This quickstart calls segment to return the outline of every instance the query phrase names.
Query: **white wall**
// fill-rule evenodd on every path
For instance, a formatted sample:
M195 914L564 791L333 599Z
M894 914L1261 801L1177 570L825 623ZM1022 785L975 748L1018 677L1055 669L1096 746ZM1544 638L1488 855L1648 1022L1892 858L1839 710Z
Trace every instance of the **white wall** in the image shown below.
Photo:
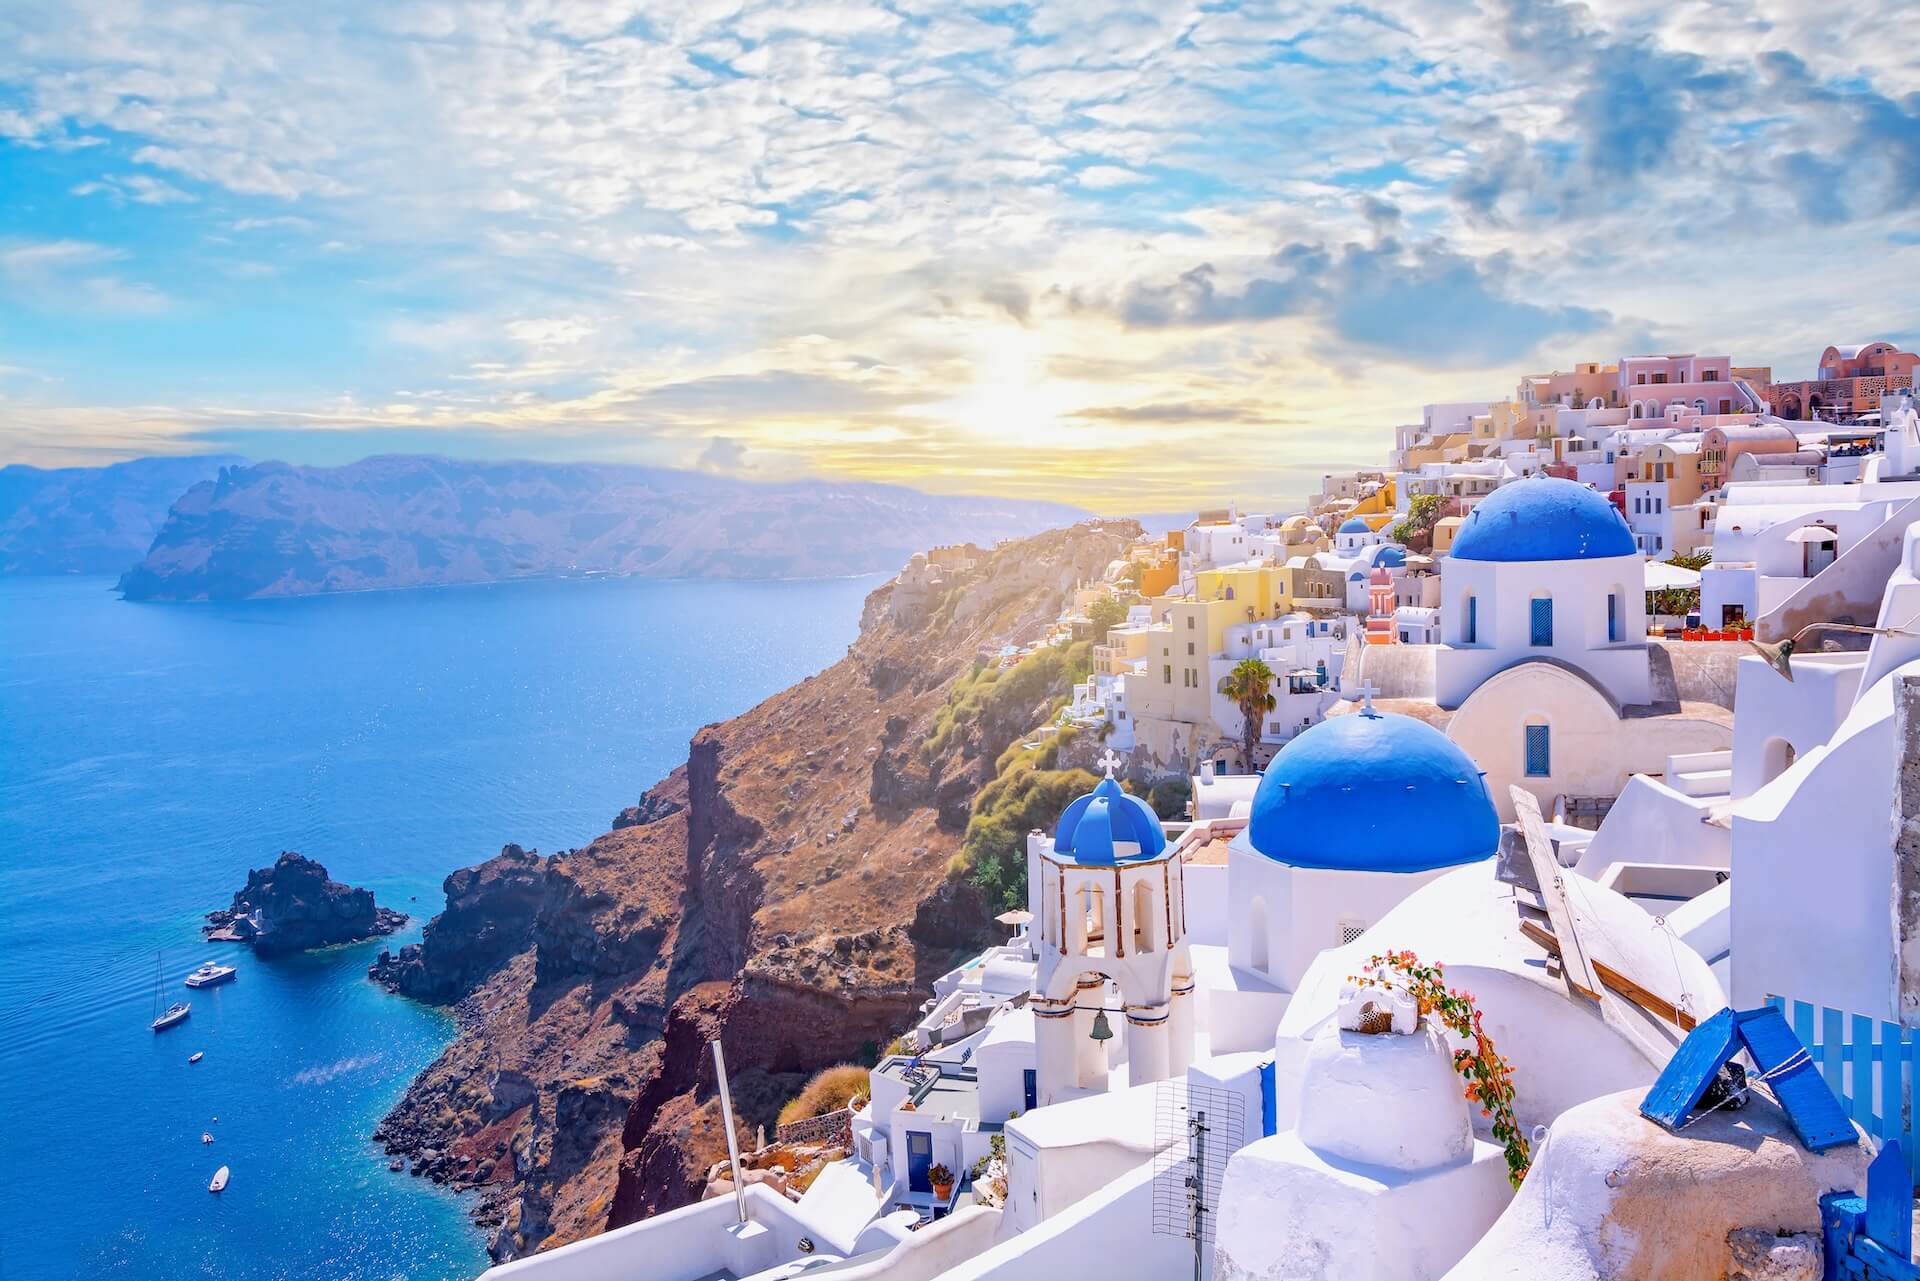
M1425 872L1376 872L1297 868L1244 848L1238 839L1228 854L1230 921L1228 935L1229 960L1233 966L1261 974L1285 991L1292 991L1321 951L1342 944L1341 924L1370 927L1416 890L1444 873L1444 869ZM1261 915L1264 919L1266 967L1258 966Z
M1459 707L1469 694L1495 672L1527 657L1550 657L1587 671L1620 704L1644 704L1650 696L1645 646L1645 570L1638 554L1589 560L1541 562L1482 562L1447 557L1442 582L1441 648L1436 655L1436 701L1445 708ZM1531 643L1532 600L1539 595L1553 598L1552 645L1536 646ZM1610 593L1619 596L1618 643L1608 640L1607 599ZM1467 598L1477 598L1475 640L1466 641Z
M1858 691L1868 655L1858 652L1829 654L1805 653L1792 658L1793 681L1785 680L1756 656L1739 661L1736 680L1737 735L1733 744L1732 794L1736 799L1749 796L1783 772L1791 757L1796 758L1829 741L1849 712Z
M1097 1278L1101 1281L1164 1281L1192 1275L1194 1245L1188 1238L1154 1232L1154 1170L1149 1162L1128 1170L1043 1223L1000 1242L991 1249L943 1274L940 1281L1066 1281L1070 1278Z
M1726 828L1705 822L1711 807L1643 774L1628 779L1598 831L1594 833L1574 867L1582 875L1597 882L1613 864L1626 862L1728 868L1731 860L1731 837Z

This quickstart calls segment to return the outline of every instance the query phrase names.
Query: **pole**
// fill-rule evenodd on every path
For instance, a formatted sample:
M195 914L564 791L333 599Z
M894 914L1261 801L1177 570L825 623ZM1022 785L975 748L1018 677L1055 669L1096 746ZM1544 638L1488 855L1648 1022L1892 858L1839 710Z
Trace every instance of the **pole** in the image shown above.
M748 1220L744 1188L744 1170L739 1156L728 1082L721 1042L716 1038L711 1044L723 1116L723 1122L730 1163L738 1221L744 1225Z
M1206 1235L1205 1217L1208 1212L1205 1183L1206 1173L1205 1154L1206 1112L1198 1111L1193 1126L1194 1180L1194 1238L1195 1242L1194 1281L1204 1281L1203 1268Z

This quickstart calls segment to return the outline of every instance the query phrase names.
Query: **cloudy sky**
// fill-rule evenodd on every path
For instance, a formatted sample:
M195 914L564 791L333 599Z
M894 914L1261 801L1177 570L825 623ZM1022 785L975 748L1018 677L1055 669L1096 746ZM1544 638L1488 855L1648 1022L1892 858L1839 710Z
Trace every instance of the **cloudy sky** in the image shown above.
M830 2L562 0L350 3L0 0L0 460L63 464L211 449L326 463L381 450L649 461L779 478L804 473L902 480L931 489L1059 498L1114 512L1298 495L1323 468L1372 462L1423 401L1500 396L1525 372L1645 350L1705 350L1803 377L1826 342L1920 338L1920 44L1902 0L1671 0L1583 5L1541 0L1421 0L1392 4Z

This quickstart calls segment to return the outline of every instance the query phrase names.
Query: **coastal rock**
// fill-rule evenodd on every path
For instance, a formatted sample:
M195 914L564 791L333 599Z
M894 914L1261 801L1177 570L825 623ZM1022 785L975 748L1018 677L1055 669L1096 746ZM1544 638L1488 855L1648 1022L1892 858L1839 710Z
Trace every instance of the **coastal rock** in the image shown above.
M376 1134L392 1155L409 1155L427 1177L477 1190L475 1217L487 1227L496 1260L516 1258L697 1200L726 1147L707 1044L724 1041L741 1138L775 1125L780 1107L819 1067L875 1055L912 1021L936 978L994 934L989 905L971 884L948 874L975 792L1019 726L1013 712L955 736L937 752L926 746L954 683L981 655L1036 637L1059 612L1068 588L1103 569L1139 530L1129 522L1083 525L1000 546L950 592L929 597L926 620L907 631L893 623L886 585L869 595L860 636L841 663L692 738L686 761L587 847L543 859L514 848L448 879L448 908L427 927L422 943L382 960L374 975L402 993L455 1006L461 1034L412 1085ZM965 621L950 606L963 590L971 604ZM883 694L869 674L886 669Z
M372 891L334 882L320 863L295 852L282 852L271 867L251 870L245 886L235 894L230 907L209 912L203 932L211 940L247 942L262 955L286 954L393 933L407 922L407 915L376 905Z

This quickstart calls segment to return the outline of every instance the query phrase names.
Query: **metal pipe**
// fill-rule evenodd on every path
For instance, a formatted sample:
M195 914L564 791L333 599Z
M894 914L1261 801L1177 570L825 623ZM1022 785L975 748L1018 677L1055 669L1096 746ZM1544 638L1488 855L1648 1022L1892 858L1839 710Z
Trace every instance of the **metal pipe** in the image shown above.
M744 1170L739 1156L728 1082L721 1042L717 1038L710 1043L713 1056L723 1116L723 1122L730 1163L738 1221L744 1225L748 1220L744 1188Z

